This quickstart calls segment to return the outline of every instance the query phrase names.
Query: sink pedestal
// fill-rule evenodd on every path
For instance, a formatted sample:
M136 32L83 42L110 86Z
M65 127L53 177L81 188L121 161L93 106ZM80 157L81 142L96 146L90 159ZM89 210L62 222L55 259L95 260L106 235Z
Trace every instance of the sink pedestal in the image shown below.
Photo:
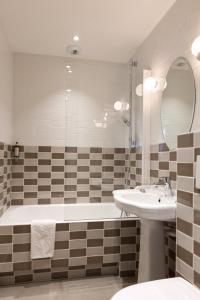
M159 221L149 220L145 219L141 219L140 247L139 264L139 268L138 281L139 283L159 279L166 278L165 269L165 264L164 241L164 226L163 222Z

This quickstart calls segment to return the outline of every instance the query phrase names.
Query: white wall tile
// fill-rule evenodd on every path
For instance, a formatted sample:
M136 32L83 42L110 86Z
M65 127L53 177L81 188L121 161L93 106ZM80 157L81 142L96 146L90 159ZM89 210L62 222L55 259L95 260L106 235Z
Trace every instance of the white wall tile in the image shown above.
M14 139L25 145L43 145L62 146L66 145L70 146L87 147L93 146L108 147L124 147L128 140L128 128L122 121L120 114L114 110L113 105L115 101L123 99L127 102L129 85L128 78L128 66L124 64L110 63L81 60L75 60L50 56L23 54L14 54ZM104 117L106 112L108 114L105 128L97 128L94 122L105 122ZM65 65L69 63L72 67L73 73L67 76ZM67 94L66 89L71 88L72 92Z

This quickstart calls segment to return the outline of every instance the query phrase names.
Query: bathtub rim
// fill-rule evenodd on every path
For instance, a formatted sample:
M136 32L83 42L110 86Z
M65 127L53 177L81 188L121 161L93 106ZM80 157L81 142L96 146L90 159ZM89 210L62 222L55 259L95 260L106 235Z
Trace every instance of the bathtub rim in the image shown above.
M106 206L114 203L115 202L111 203L77 203L71 204L73 203L67 204L42 204L38 205L34 204L22 205L13 205L8 207L5 212L0 218L1 221L1 219L8 210L8 209L13 208L26 207L38 207L36 208L44 207L48 207L46 206L53 207L61 207L80 206ZM116 217L110 218L104 218L88 219L68 220L56 220L56 224L63 223L77 223L88 222L86 223L92 222L121 221L127 221L134 220L136 221L141 219L135 215L128 217L121 217L121 216L117 218ZM32 225L30 224L32 223L27 221L23 222L17 223L19 222L13 223L0 223L0 227L13 226L28 225Z

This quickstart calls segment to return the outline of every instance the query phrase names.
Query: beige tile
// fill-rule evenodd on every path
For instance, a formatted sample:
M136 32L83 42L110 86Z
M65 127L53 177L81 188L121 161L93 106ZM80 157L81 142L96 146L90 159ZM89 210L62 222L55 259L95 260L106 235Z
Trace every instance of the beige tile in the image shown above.
M193 226L194 230L194 240L195 240L200 243L200 226L196 225Z
M57 241L64 241L69 240L69 232L63 231L57 231L56 234L56 238L55 236L56 240Z
M62 259L69 258L69 249L58 249L54 251L54 254L53 259Z
M0 254L5 254L12 253L12 244L1 244L0 247Z
M74 223L70 223L70 231L82 231L87 229L87 222L72 222Z
M193 223L194 213L193 208L191 207L186 206L178 203L177 206L177 218L179 218L190 223Z
M158 170L159 168L159 162L157 161L151 161L150 164L152 170Z
M196 194L195 192L194 197L194 207L196 210L200 210L200 194Z
M85 257L76 257L74 258L70 258L69 261L69 266L77 266L86 265L87 263L87 258Z
M184 191L193 192L194 183L194 179L195 178L191 177L178 176L177 183L177 188Z
M178 149L177 154L177 162L182 163L193 163L194 159L194 148L180 148L182 149Z
M159 170L158 175L159 179L161 177L168 177L169 175L169 170Z
M177 163L174 161L170 161L169 164L169 170L175 172L177 171Z
M88 256L99 255L97 256L101 255L99 256L103 255L104 252L103 247L90 247L86 249L86 255Z
M169 152L167 151L165 152L159 152L158 159L159 157L159 161L168 162L169 162L170 158L169 160Z
M8 235L12 234L12 226L0 226L0 235Z
M194 147L200 147L200 132L195 132L194 135Z
M120 245L120 241L121 241L120 237L107 237L109 238L104 238L104 246L116 246Z
M194 270L199 273L200 273L200 257L199 257L195 255L194 256Z
M75 239L77 240L70 240L69 245L70 249L79 249L86 248L87 246L87 240L85 239L79 239L81 240Z
M189 235L185 235L185 234L178 231L177 232L177 244L184 248L185 249L192 253L193 251L193 238L188 236Z
M30 240L31 238L29 233L26 234L26 233L22 234L14 234L13 237L13 244L17 244L30 243Z
M187 264L182 261L181 259L177 258L176 267L178 272L185 278L189 281L193 283L193 268Z
M92 230L88 230L86 233L87 235L87 239L99 238L103 238L104 234L104 231L100 229L96 229ZM106 221L105 225L107 223Z
M10 262L6 262L8 263L0 263L0 272L3 273L8 272L12 272L13 270L13 264Z
M103 263L111 263L118 262L120 259L120 254L107 254L109 255L104 255L103 259Z

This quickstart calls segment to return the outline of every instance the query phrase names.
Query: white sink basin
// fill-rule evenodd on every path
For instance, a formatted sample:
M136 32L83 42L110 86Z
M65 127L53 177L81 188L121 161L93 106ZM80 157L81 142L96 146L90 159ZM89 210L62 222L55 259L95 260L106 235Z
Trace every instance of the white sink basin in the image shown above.
M165 264L164 241L164 230L163 221L175 221L176 213L176 196L165 196L170 194L170 190L166 190L165 186L143 186L130 190L117 190L112 192L115 200L116 206L127 213L131 213L137 215L140 219L141 224L140 243L139 271L138 278L138 282L143 282L165 278Z
M133 189L131 190L119 190L113 191L113 195L115 200L116 206L122 210L128 213L132 213L136 215L141 218L163 221L175 220L176 212L176 196L165 196L163 192L158 190L154 192L151 190L149 193L148 189L145 193L140 191L139 189Z

